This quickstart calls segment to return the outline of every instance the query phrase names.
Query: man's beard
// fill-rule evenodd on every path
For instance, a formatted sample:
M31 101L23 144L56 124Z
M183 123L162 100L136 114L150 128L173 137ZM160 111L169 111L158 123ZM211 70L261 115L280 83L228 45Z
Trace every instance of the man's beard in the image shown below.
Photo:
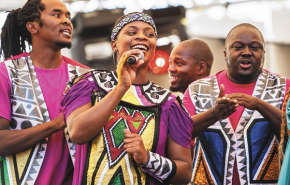
M64 42L58 41L60 42L56 42L56 44L57 46L62 48L66 48L70 49L72 45L72 43L70 42Z
M170 86L169 89L171 92L179 92L180 91L180 87L176 87Z
M238 74L239 82L243 84L247 84L251 82L253 80L253 76L251 75L246 75L240 74L239 76Z

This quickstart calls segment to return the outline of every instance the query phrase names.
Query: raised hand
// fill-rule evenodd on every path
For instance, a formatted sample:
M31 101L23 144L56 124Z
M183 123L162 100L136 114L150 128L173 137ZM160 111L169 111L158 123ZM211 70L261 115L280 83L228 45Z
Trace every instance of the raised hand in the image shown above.
M117 65L117 69L116 69L118 76L118 84L123 85L129 88L135 79L136 77L136 72L139 67L144 63L144 60L138 60L135 64L131 65L127 63L127 60L129 56L134 55L138 55L141 51L137 49L132 49L134 50L131 50L124 52L119 61Z
M220 92L218 97L213 108L212 109L213 116L218 120L224 119L228 117L237 110L237 109L239 105L237 100L233 98L228 97L228 95L225 95L225 87L222 83L220 87Z
M128 129L124 129L125 138L124 141L124 147L127 152L127 153L132 154L133 157L136 163L141 165L146 163L147 161L148 155L147 157L147 152L144 146L143 141L140 135L131 133Z

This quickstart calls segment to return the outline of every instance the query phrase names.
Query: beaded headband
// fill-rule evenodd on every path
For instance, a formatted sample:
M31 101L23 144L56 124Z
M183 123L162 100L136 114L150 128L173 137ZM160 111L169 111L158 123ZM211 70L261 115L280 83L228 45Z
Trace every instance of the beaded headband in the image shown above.
M113 29L112 32L111 37L111 41L115 40L118 34L125 25L131 22L136 21L141 21L145 22L149 24L153 27L155 34L156 40L157 38L157 30L154 22L152 18L148 15L142 12L134 12L136 13L131 13L124 16Z

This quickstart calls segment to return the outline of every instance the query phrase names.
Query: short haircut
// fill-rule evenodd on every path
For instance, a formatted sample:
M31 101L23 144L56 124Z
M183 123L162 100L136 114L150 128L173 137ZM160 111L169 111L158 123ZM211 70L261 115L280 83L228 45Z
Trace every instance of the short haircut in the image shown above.
M227 42L228 44L229 39L232 35L233 31L239 28L245 27L246 28L250 28L254 29L258 31L261 37L264 44L265 44L263 35L262 34L258 28L251 24L247 23L243 23L239 24L232 28L228 34L225 40L225 47L227 47Z
M214 58L212 53L208 45L203 41L199 39L192 39L190 40L186 40L180 43L181 46L187 48L189 48L192 52L191 56L197 60L199 61L203 61L206 63L207 67L207 71L208 75L209 75L213 62Z

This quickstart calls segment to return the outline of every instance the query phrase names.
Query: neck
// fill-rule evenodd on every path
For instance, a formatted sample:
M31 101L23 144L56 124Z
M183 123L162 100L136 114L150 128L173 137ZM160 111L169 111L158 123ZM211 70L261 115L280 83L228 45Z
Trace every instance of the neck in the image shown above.
M32 61L35 66L44 69L54 69L59 67L62 63L62 58L60 50L59 51L55 51L49 50L41 51L41 49L34 49L30 52L30 56Z
M227 76L230 81L237 84L249 84L255 82L258 78L259 75L255 77L256 76L252 76L252 78L248 78L244 80L240 79L236 79L230 76L228 72L227 71Z
M146 68L141 68L143 67L138 68L136 72L136 77L133 83L134 84L143 84L147 83L147 77L148 69L146 65Z

